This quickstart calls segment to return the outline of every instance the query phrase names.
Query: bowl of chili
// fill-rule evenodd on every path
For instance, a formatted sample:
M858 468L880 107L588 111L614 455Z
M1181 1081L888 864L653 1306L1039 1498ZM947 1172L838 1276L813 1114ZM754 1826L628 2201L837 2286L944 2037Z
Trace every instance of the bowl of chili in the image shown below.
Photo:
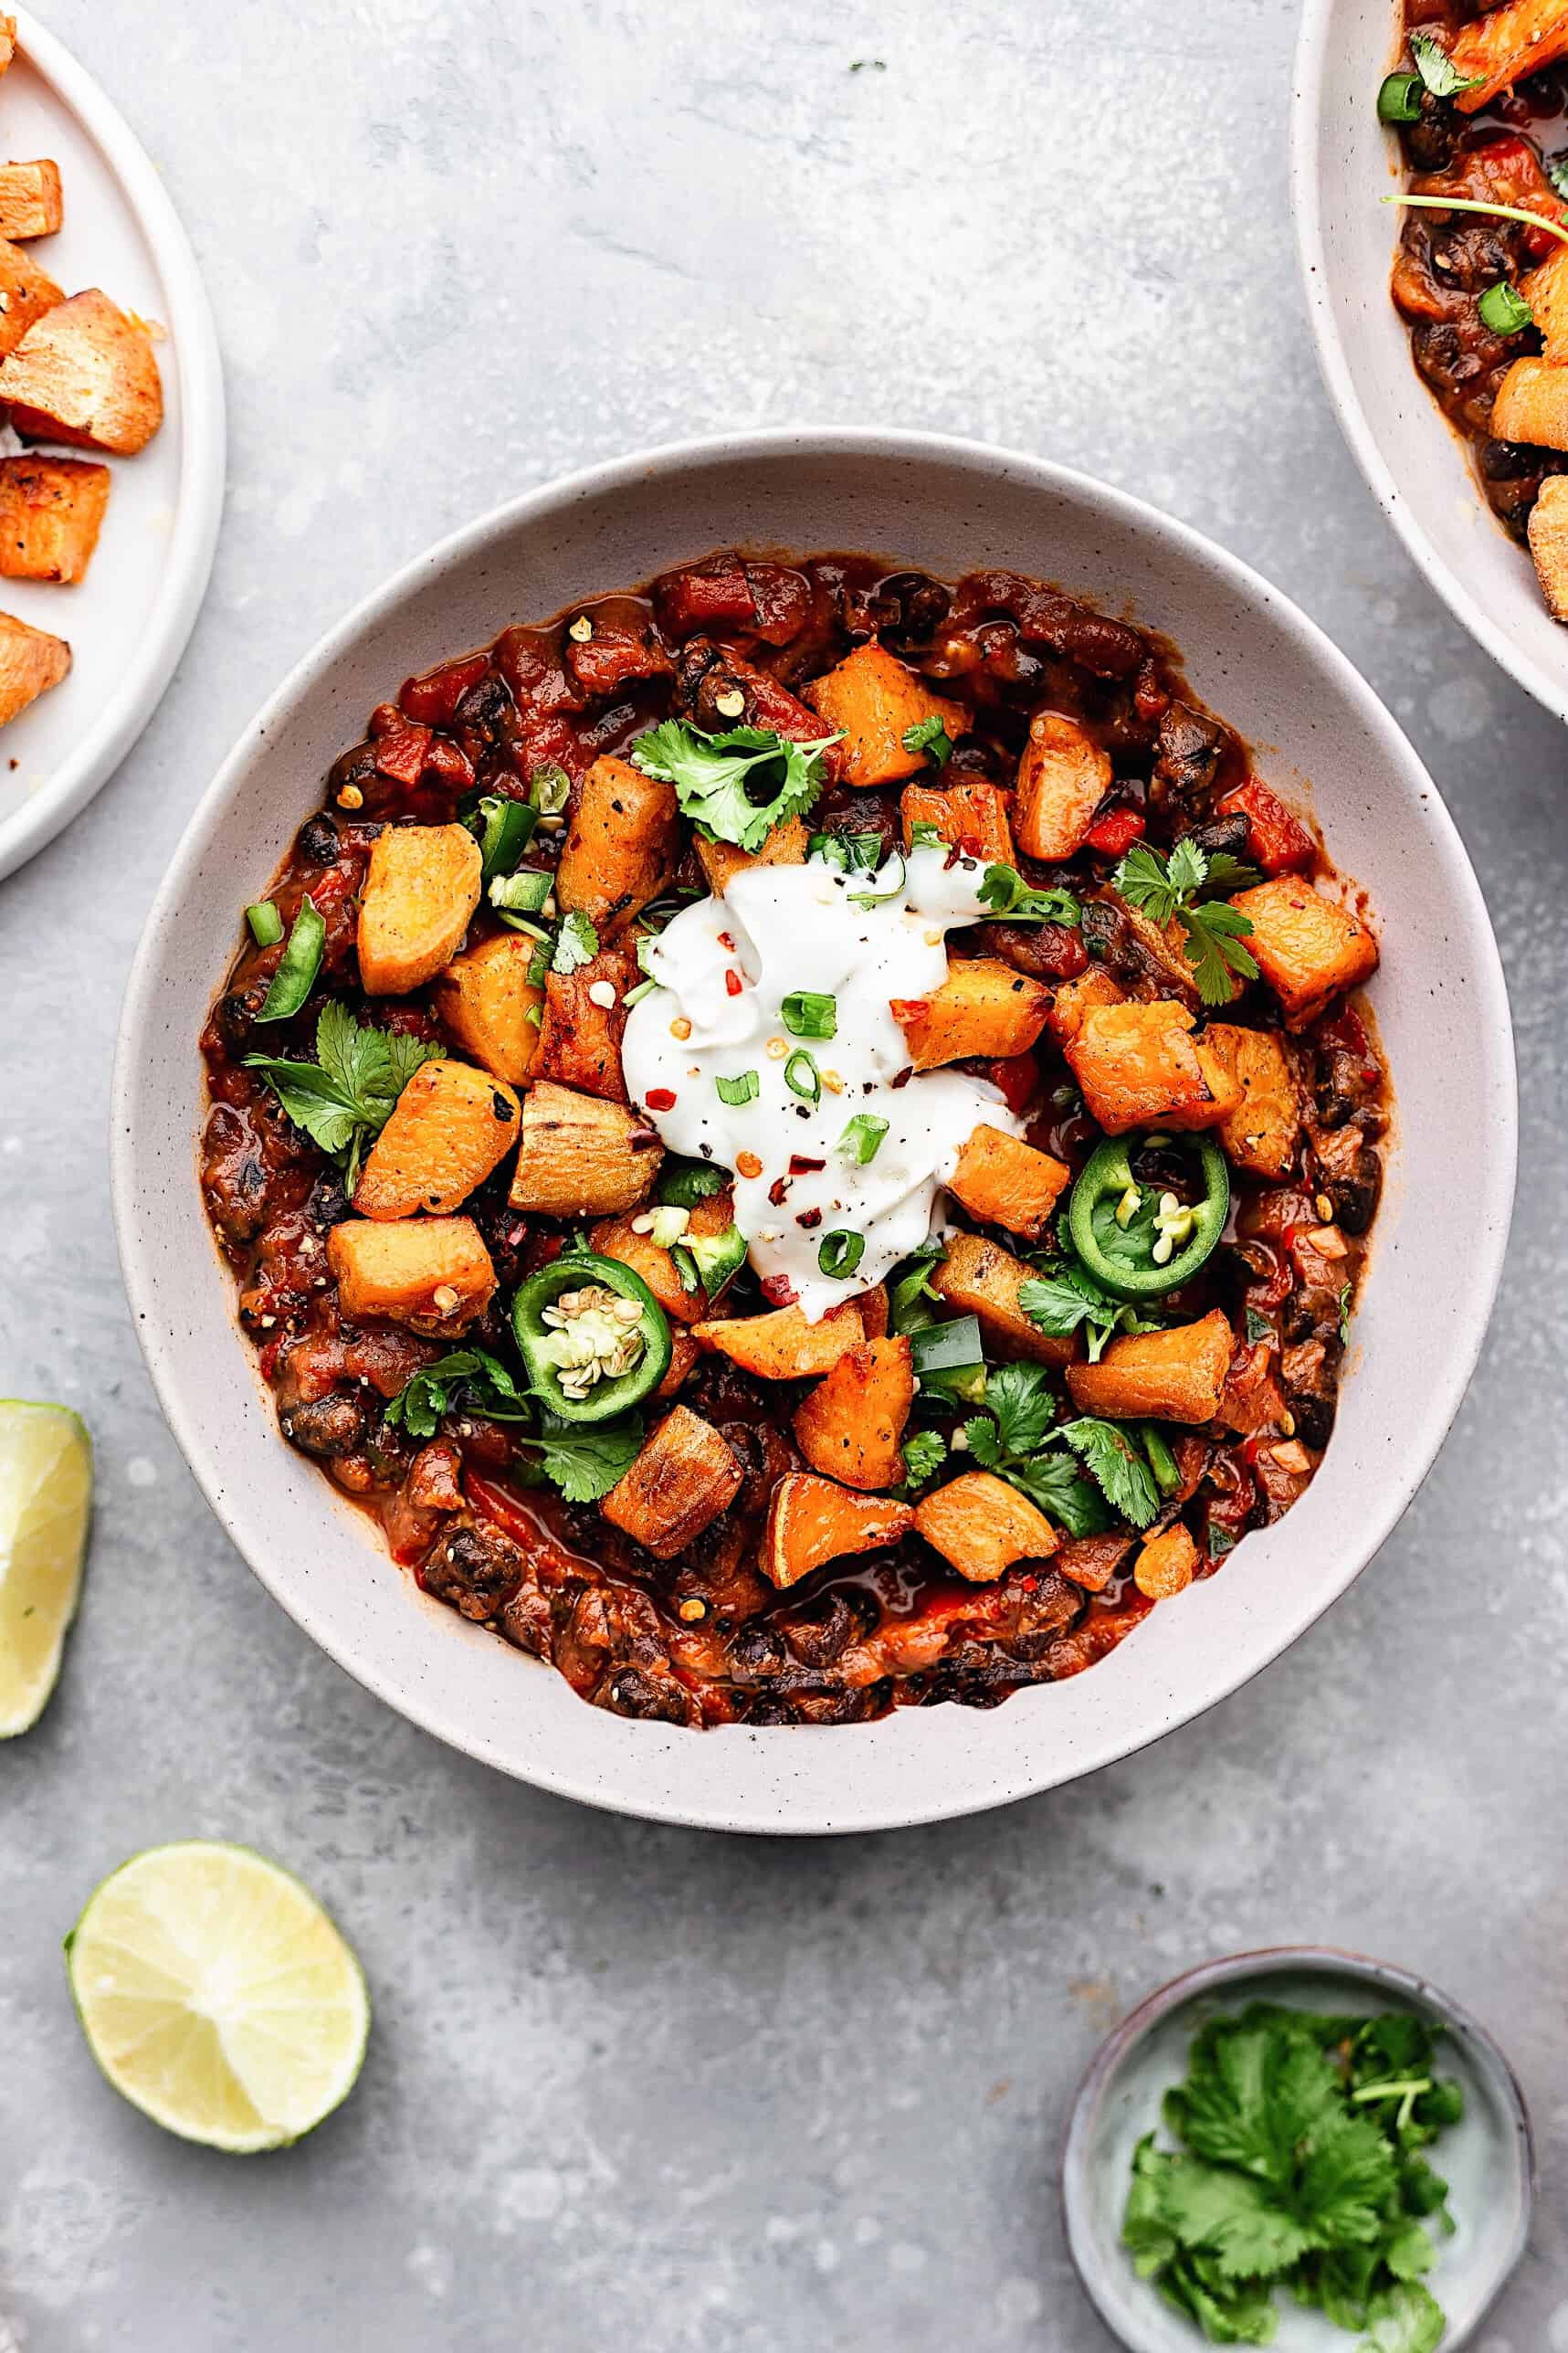
M1515 362L1540 352L1542 337L1519 300L1518 282L1563 248L1550 227L1532 230L1520 211L1562 224L1564 202L1543 167L1563 145L1561 51L1546 50L1552 70L1486 98L1485 87L1447 64L1447 50L1463 30L1476 46L1496 41L1517 9L1397 0L1305 0L1294 67L1289 169L1298 249L1320 368L1341 429L1374 497L1421 572L1460 623L1520 684L1559 717L1568 718L1568 635L1549 608L1531 555L1528 524L1542 482L1566 462L1557 450L1533 446L1554 426L1510 422L1507 435L1493 431L1492 404ZM1427 80L1413 70L1405 23L1426 41ZM1445 191L1458 202L1505 208L1479 214L1441 208ZM1422 209L1405 209L1393 200L1415 193ZM1427 79L1459 95L1435 97Z
M1498 1277L1513 1187L1512 1045L1498 957L1472 873L1431 783L1392 720L1320 631L1232 557L1134 500L1043 461L929 437L845 431L766 435L657 451L527 495L429 553L350 617L298 670L237 748L198 811L152 914L125 1002L114 1093L113 1189L122 1266L161 1402L220 1520L274 1595L341 1663L411 1718L498 1767L585 1800L649 1816L749 1831L834 1832L934 1819L995 1804L1091 1770L1199 1713L1275 1657L1351 1582L1394 1525L1432 1460L1474 1365ZM319 808L321 775L353 827L356 794L400 792L398 728L344 755L342 714L495 635L507 583L528 580L531 616L689 565L711 548L828 548L847 539L939 581L1031 562L1071 595L1131 613L1180 645L1194 710L1210 694L1250 754L1255 807L1280 825L1279 796L1320 818L1338 866L1375 910L1384 958L1368 997L1396 1096L1384 1188L1330 1447L1289 1513L1243 1538L1244 1572L1205 1577L1088 1672L1016 1690L1005 1706L901 1705L826 1730L757 1714L697 1737L686 1725L626 1713L612 1689L587 1708L568 1683L408 1580L353 1503L279 1440L274 1406L235 1329L233 1278L209 1235L192 1157L211 1102L193 1044L234 950L232 923ZM660 1214L719 1289L737 1271L675 1161L668 1190L614 1242L601 1225L508 1280L510 1382L532 1385L563 1429L607 1396L611 1428L646 1401L670 1335L642 1280ZM1176 1282L1204 1282L1226 1223L1228 1174L1202 1135L1149 1132L1083 1151L1059 1227L1131 1317ZM821 990L788 993L779 1061L720 1081L714 1116L818 1116L833 1069ZM316 961L306 904L325 916L328 965L343 941L343 891L303 869L291 925L252 923L247 1024L279 986L288 1008ZM407 1087L457 1096L468 1128L495 1126L500 1157L516 1099L503 1082L478 1092L429 1052L423 1024L402 1016L374 1050ZM976 1361L962 1315L913 1329L909 1346L919 1382L963 1403ZM510 912L504 813L479 801L459 860L500 913ZM863 1236L823 1231L813 1282L854 1282ZM397 1156L377 1144L345 1178L362 1212ZM783 762L753 736L739 747L765 793L782 790ZM680 1116L652 1060L639 1085L649 1124ZM880 1120L846 1117L846 1162L875 1160ZM1368 1033L1348 1027L1323 1050L1378 1068ZM466 1475L504 1526L506 1484L473 1463ZM989 1065L999 1121L1015 1115L1016 1068ZM1145 1477L1182 1475L1153 1426Z

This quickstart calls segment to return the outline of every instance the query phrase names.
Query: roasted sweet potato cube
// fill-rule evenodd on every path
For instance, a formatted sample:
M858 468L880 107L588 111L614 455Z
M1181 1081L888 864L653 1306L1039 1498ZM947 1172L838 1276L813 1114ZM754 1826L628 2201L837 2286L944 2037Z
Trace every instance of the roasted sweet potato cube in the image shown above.
M1072 1364L1066 1377L1074 1401L1082 1414L1112 1419L1144 1417L1196 1425L1214 1419L1223 1391L1233 1346L1233 1334L1226 1314L1217 1309L1197 1323L1152 1333L1125 1335L1111 1342L1099 1364Z
M1378 945L1368 925L1345 907L1326 898L1303 878L1288 876L1268 881L1236 896L1230 903L1250 919L1254 931L1246 943L1285 1011L1287 1027L1295 1031L1311 1023L1333 997L1363 983L1378 964Z
M32 628L14 617L0 612L0 727L5 725L41 694L60 682L70 670L72 654L66 641Z
M1213 1054L1190 1036L1194 1018L1184 1005L1163 999L1090 1008L1063 1050L1093 1117L1110 1134L1151 1124L1183 1131L1214 1126L1237 1106L1241 1091Z
M510 1087L489 1074L450 1058L424 1062L408 1082L365 1159L353 1198L360 1214L380 1219L402 1219L422 1210L439 1215L458 1208L517 1143L521 1126L519 1098Z
M1494 7L1463 26L1448 46L1453 65L1467 80L1479 77L1479 86L1458 92L1454 102L1462 112L1472 113L1522 79L1536 74L1568 51L1568 0L1507 0L1507 5Z
M655 1243L649 1231L637 1229L647 1222L647 1212L603 1219L591 1229L590 1244L594 1252L627 1266L643 1280L669 1317L685 1324L708 1320L710 1298L700 1282L688 1289L670 1250ZM713 1240L726 1233L733 1223L733 1196L727 1186L722 1192L698 1201L691 1209L683 1240Z
M1547 607L1555 620L1568 620L1568 475L1548 476L1531 512L1527 527L1529 546ZM1564 248L1564 259L1568 261L1568 248Z
M58 164L50 158L0 164L0 236L11 241L22 241L57 233L63 222L63 200L61 176Z
M982 779L958 781L941 786L917 782L906 786L900 800L905 849L911 848L916 827L933 827L946 843L980 860L1014 864L1015 853L1008 817L1008 796L1000 788Z
M914 1525L914 1514L908 1504L853 1493L832 1480L807 1472L790 1472L776 1484L771 1502L759 1565L776 1588L788 1589L827 1563L899 1542Z
M693 1326L693 1335L703 1350L721 1352L744 1370L766 1379L795 1379L827 1374L848 1349L862 1343L864 1331L857 1303L849 1300L816 1323L809 1323L799 1306L792 1306L749 1317L705 1320Z
M1540 357L1516 359L1504 376L1493 402L1491 430L1496 438L1568 451L1568 366L1552 364Z
M105 450L126 457L136 453L151 439L163 419L162 386L152 343L143 326L125 314L98 289L90 289L47 309L0 365L0 401L9 405L12 423L24 436Z
M710 892L721 896L733 875L756 866L795 865L805 863L809 840L808 828L800 818L792 818L772 830L757 852L750 854L731 844L697 838L695 848Z
M639 978L635 954L627 944L619 941L602 948L588 963L567 974L551 972L546 978L542 1025L534 1069L536 1077L552 1080L609 1101L627 1102L620 1050L626 1019L624 997ZM613 994L608 1006L599 1001L607 990Z
M1075 1338L1054 1337L1042 1332L1019 1304L1019 1289L1033 1277L1032 1268L988 1238L959 1233L949 1240L944 1259L934 1267L929 1278L933 1290L959 1312L975 1314L986 1337L999 1345L1006 1355L1025 1356L1047 1365L1067 1365L1078 1352Z
M358 954L362 984L369 995L402 995L423 987L445 968L459 948L480 896L482 860L478 843L466 828L454 823L440 826L395 825L383 828L371 851L358 921Z
M924 750L906 751L902 736L914 725L937 717L954 740L964 731L968 719L962 706L935 693L920 676L873 639L854 649L836 668L803 689L805 699L822 719L825 732L841 731L845 781L854 787L879 786L917 775L928 763Z
M1540 358L1556 366L1568 359L1568 248L1554 242L1550 258L1521 279L1519 290L1531 307L1534 324L1543 339ZM1542 485L1543 492L1549 482L1562 478L1552 476Z
M644 774L628 761L605 754L595 761L575 791L557 874L556 897L561 909L584 912L595 925L602 944L622 933L669 880L679 855L679 811L674 786Z
M1144 1543L1133 1566L1133 1578L1138 1590L1154 1601L1170 1598L1184 1589L1192 1582L1198 1558L1196 1545L1185 1525L1178 1521Z
M992 1582L1020 1560L1048 1557L1058 1550L1058 1535L1044 1514L1009 1482L989 1472L965 1472L921 1500L915 1509L915 1530L963 1577L973 1582Z
M15 351L33 324L65 300L64 291L31 256L16 244L0 239L0 358Z
M1084 844L1098 804L1111 784L1113 772L1110 758L1075 720L1047 710L1033 716L1019 765L1013 816L1013 831L1021 849L1032 858L1057 860L1073 856Z
M1296 1165L1300 1128L1300 1099L1289 1053L1278 1033L1242 1026L1210 1022L1203 1033L1204 1042L1239 1086L1240 1104L1218 1125L1217 1139L1232 1163L1251 1174L1279 1182L1290 1175Z
M0 459L0 575L69 584L83 578L93 554L110 493L110 470L96 462L29 454Z
M1134 1540L1126 1530L1113 1530L1086 1537L1069 1539L1062 1545L1055 1558L1055 1568L1089 1592L1102 1592L1122 1566Z
M475 1224L463 1217L420 1217L391 1220L351 1219L334 1227L328 1237L329 1261L339 1286L340 1307L345 1318L383 1317L435 1336L455 1335L484 1313L495 1293L496 1280L489 1254Z
M860 1315L865 1337L868 1341L887 1336L889 1322L889 1302L886 1283L879 1284L858 1295L855 1303Z
M909 1339L885 1336L850 1347L796 1410L792 1426L802 1452L812 1468L858 1490L878 1490L900 1484L906 1475L900 1445L916 1390Z
M485 1070L513 1085L521 1085L530 1073L540 1040L543 989L529 983L528 976L535 944L528 936L507 931L456 955L437 978L434 989L435 1008L454 1041Z
M1081 976L1057 987L1047 1025L1059 1045L1064 1046L1078 1034L1088 1013L1098 1007L1118 1005L1126 1002L1123 991L1100 966L1092 966Z
M651 1193L664 1153L657 1131L627 1108L590 1097L548 1081L531 1085L523 1102L521 1146L509 1197L512 1207L558 1218L606 1216L640 1207Z
M728 1442L716 1429L684 1405L677 1404L646 1441L629 1468L599 1505L605 1518L657 1558L667 1560L678 1555L731 1504L743 1479L743 1467Z
M1026 1053L1040 1036L1051 1001L1051 989L997 958L982 956L951 963L946 980L930 997L891 1000L891 1010L904 1031L913 1069L923 1071L966 1057L1005 1058Z
M678 1326L671 1330L671 1361L655 1394L660 1400L675 1397L700 1357L701 1352L687 1330Z
M0 16L0 76L8 70L16 53L18 37L18 31L16 18L9 15Z
M1037 1240L1048 1225L1057 1200L1072 1177L1069 1166L1000 1128L984 1123L974 1130L963 1146L948 1188L973 1218L1028 1240Z

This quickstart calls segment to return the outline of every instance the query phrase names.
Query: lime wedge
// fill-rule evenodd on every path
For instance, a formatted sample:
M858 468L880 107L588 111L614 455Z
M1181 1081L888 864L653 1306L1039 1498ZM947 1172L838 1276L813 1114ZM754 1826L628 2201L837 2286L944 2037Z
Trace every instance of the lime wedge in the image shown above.
M359 2074L370 2023L364 1978L355 1956L310 1893L289 1873L246 1848L216 1842L188 1841L152 1849L130 1860L95 1891L66 1944L68 1971L84 2031L95 2057L114 2087L159 2124L185 2137L236 2154L275 2148L309 2132L345 2097Z
M41 1715L58 1679L64 1641L79 1597L91 1500L92 1452L87 1430L76 1413L57 1405L0 1399L0 1738L26 1732Z

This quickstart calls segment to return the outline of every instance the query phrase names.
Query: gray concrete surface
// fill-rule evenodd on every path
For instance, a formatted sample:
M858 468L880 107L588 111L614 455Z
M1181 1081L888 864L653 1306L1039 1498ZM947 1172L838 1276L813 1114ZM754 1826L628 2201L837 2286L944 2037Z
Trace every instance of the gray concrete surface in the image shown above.
M1562 1013L1568 934L1563 735L1466 640L1418 580L1352 471L1320 389L1297 291L1282 153L1294 8L1285 0L1061 0L779 8L771 1L263 0L49 0L48 22L108 81L164 172L208 273L233 404L229 504L211 596L174 688L118 781L32 868L1 887L0 1388L79 1403L100 1440L101 1506L85 1613L49 1718L0 1759L0 2338L5 2353L344 2353L344 2348L738 2353L1105 2348L1065 2256L1053 2186L1066 2105L1098 2038L1137 1995L1201 1957L1280 1939L1342 1941L1430 1972L1497 2027L1534 2104L1543 2187L1533 2248L1479 2339L1487 2353L1568 2353L1568 2049L1563 1683L1568 1658L1562 1296L1568 1266ZM144 908L194 798L250 711L324 626L401 559L499 497L585 460L699 430L805 419L907 422L994 438L1075 461L1161 501L1258 565L1327 625L1408 725L1461 824L1502 938L1519 1023L1524 1126L1520 1208L1504 1294L1472 1396L1425 1492L1370 1575L1284 1661L1199 1724L1084 1786L968 1823L838 1844L753 1844L604 1818L506 1783L408 1728L316 1652L227 1549L163 1428L126 1318L110 1238L102 1149L115 1010ZM161 2136L99 2083L66 2000L58 1942L96 1880L132 1850L185 1832L253 1841L304 1872L350 1929L372 1978L378 2021L360 2090L314 2141L269 2160L224 2161Z

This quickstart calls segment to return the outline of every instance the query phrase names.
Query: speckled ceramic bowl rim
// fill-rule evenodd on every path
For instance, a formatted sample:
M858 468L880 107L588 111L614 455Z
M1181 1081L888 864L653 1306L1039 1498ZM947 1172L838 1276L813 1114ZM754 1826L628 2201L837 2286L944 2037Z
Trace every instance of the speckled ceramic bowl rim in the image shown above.
M1560 719L1568 720L1568 654L1555 669L1543 664L1497 622L1482 599L1440 552L1407 498L1379 445L1348 364L1336 310L1322 219L1319 173L1325 72L1336 36L1336 15L1342 0L1305 0L1293 65L1293 91L1289 143L1291 205L1304 297L1321 376L1344 438L1373 494L1414 562L1458 621L1521 686ZM1432 415L1452 439L1455 494L1481 503L1481 489L1470 480L1465 449L1432 400ZM1398 33L1397 0L1388 0L1390 64L1395 59ZM1394 234L1390 232L1388 267L1394 264ZM1411 387L1419 386L1412 363Z
M1406 739L1352 666L1308 617L1234 555L1142 501L1050 460L945 437L885 430L805 427L678 443L608 463L525 493L417 556L319 641L243 733L195 812L150 913L127 987L110 1095L110 1178L117 1241L136 1327L163 1409L219 1522L273 1596L347 1672L425 1729L486 1763L579 1800L657 1820L755 1832L816 1835L900 1827L971 1813L1062 1784L1137 1750L1238 1689L1287 1649L1359 1575L1397 1523L1436 1454L1475 1368L1501 1269L1513 1197L1517 1126L1511 1028L1500 963L1478 884L1452 821ZM1049 1689L1063 1697L1047 1718L1022 1692L1004 1710L903 1709L868 1725L826 1728L745 1726L702 1734L630 1722L558 1693L580 1716L570 1729L542 1698L538 1679L559 1680L433 1602L405 1591L408 1632L365 1631L372 1600L342 1602L299 1539L326 1560L335 1491L280 1444L269 1412L264 1443L246 1429L212 1427L194 1324L219 1264L170 1261L159 1206L170 1183L195 1186L196 1111L185 1144L158 1129L174 1004L193 1039L200 1019L194 982L172 980L184 907L195 897L250 776L321 686L412 601L536 530L556 549L574 547L584 514L607 501L700 507L710 474L768 480L816 467L824 480L890 483L865 493L890 504L929 473L924 501L980 495L1019 517L1009 541L1060 506L1088 536L1120 534L1222 616L1240 659L1253 622L1387 779L1400 827L1420 844L1419 866L1463 945L1454 1017L1466 1024L1476 1096L1472 1176L1462 1193L1464 1282L1449 1302L1445 1344L1410 1410L1365 1419L1364 1490L1331 1526L1321 1522L1342 1484L1324 1480L1258 1546L1279 1567L1226 1601L1215 1580L1194 1590L1183 1636L1128 1666L1129 1644L1089 1675ZM499 1699L472 1646L487 1643L519 1683L517 1704ZM1245 1638L1201 1650L1211 1609L1246 1621ZM1286 1564L1314 1546L1333 1569L1287 1581ZM295 1514L295 1549L278 1531L280 1484ZM368 1590L390 1569L362 1535ZM321 1502L299 1517L297 1481L313 1481ZM245 1348L229 1294L224 1345ZM253 1366L247 1368L247 1411L263 1396ZM1402 1202L1394 1234L1422 1213Z
M1534 2142L1523 2093L1509 2061L1491 2033L1465 2008L1422 1976L1354 1951L1328 1947L1288 1946L1244 1952L1200 1965L1161 1986L1134 2008L1098 2050L1073 2102L1061 2164L1060 2193L1068 2246L1084 2289L1103 2322L1122 2343L1130 2343L1098 2287L1107 2261L1093 2220L1089 2172L1091 2147L1100 2112L1131 2052L1167 2016L1195 2000L1289 1973L1316 1972L1381 1989L1435 2016L1462 2037L1469 2052L1483 2059L1521 2147L1522 2187L1517 2224L1491 2285L1459 2335L1445 2334L1444 2348L1458 2353L1490 2308L1525 2251L1531 2221L1534 2186ZM1128 2258L1118 2244L1111 2258L1125 2270ZM1203 2343L1194 2328L1193 2346Z

